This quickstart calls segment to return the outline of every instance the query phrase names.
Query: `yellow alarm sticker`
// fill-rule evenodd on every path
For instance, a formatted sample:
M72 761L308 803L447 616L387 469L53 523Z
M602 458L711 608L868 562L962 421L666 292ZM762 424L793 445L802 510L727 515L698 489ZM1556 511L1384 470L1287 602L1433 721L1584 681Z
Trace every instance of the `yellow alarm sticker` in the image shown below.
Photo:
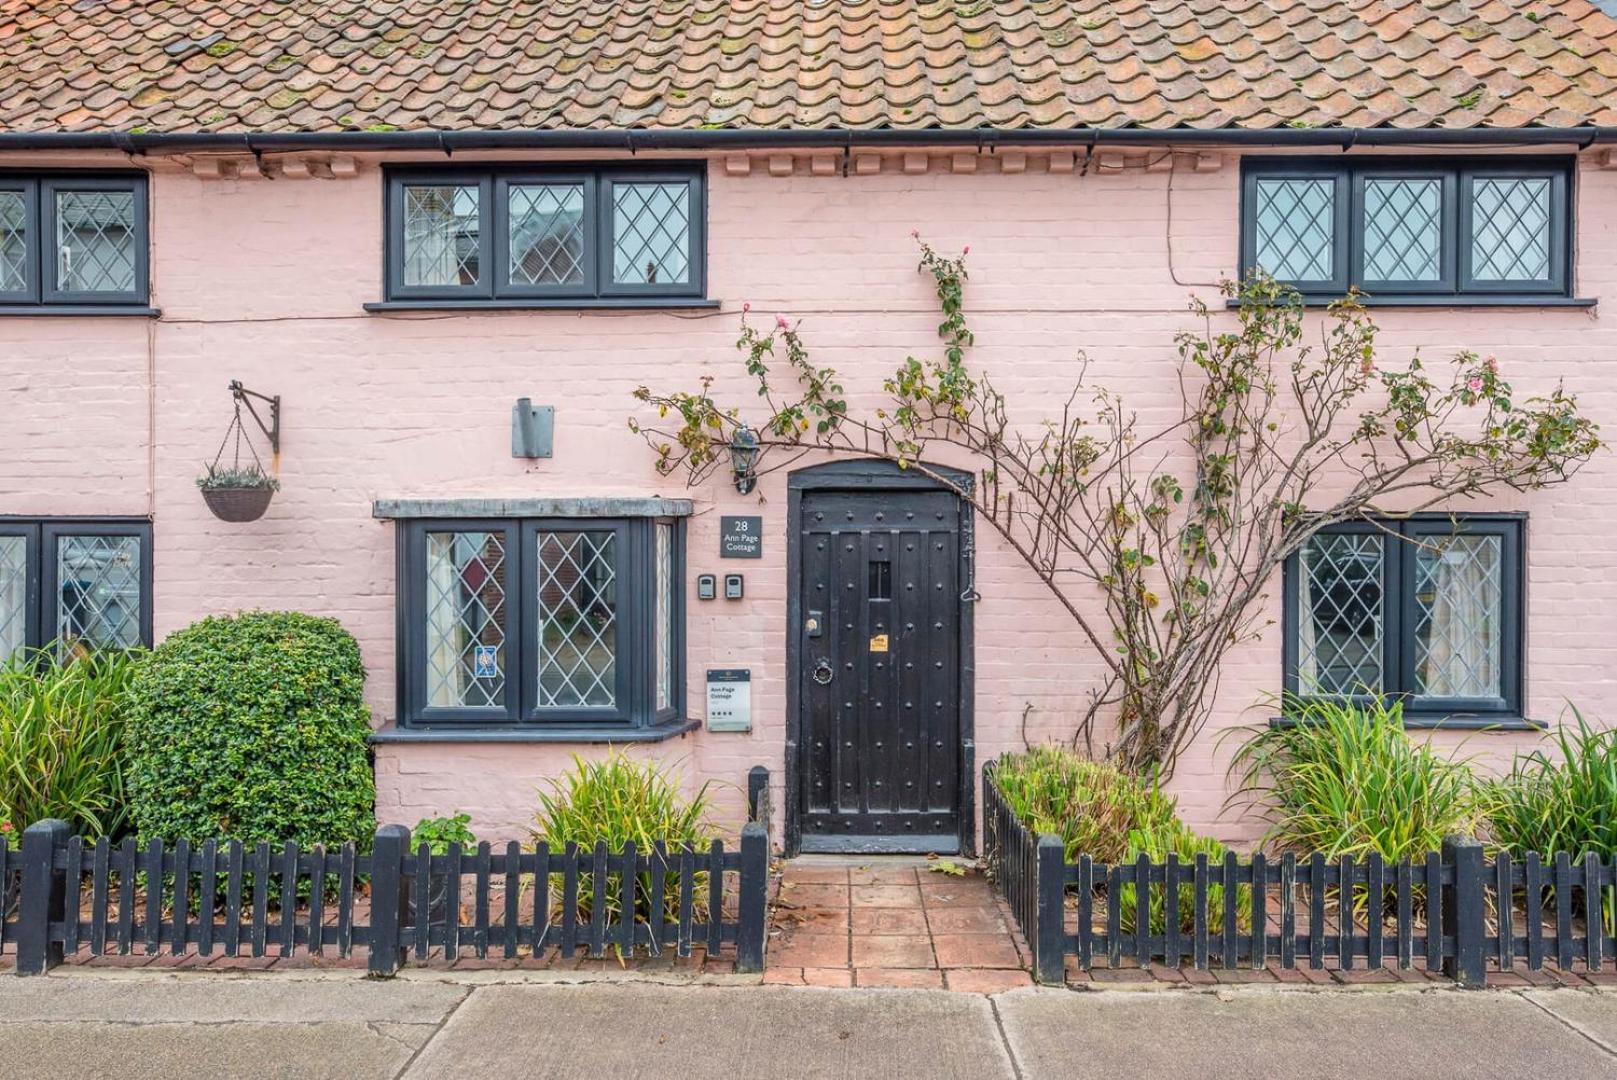
M884 653L888 652L889 646L889 636L886 634L879 634L871 637L869 646L869 650L874 653Z

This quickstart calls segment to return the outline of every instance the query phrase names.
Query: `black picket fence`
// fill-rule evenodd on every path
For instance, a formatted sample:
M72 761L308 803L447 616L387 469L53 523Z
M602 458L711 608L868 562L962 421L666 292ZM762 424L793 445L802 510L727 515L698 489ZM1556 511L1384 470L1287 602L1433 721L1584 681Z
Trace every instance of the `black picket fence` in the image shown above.
M1059 984L1070 956L1081 968L1194 964L1198 969L1280 968L1414 968L1418 963L1465 986L1482 986L1490 963L1507 972L1521 959L1532 970L1599 971L1616 957L1617 865L1591 855L1575 863L1564 852L1547 861L1539 855L1486 857L1480 843L1456 837L1422 859L1387 863L1377 856L1328 860L1323 855L1210 859L1146 858L1122 865L1100 864L1085 854L1068 863L1059 837L1033 834L1016 818L996 789L992 763L983 771L984 847L991 877L1006 898L1031 948L1037 980Z
M18 974L40 974L86 947L92 955L197 951L202 956L347 955L362 946L372 975L391 976L413 952L418 960L518 955L558 948L561 954L689 956L697 944L711 956L732 945L738 972L763 970L769 853L766 827L754 819L743 828L738 851L717 840L702 848L658 842L643 851L630 841L620 849L508 845L433 855L425 843L414 848L404 826L380 827L367 853L348 843L336 849L213 841L87 842L61 821L44 821L25 829L20 850L0 849L0 948L14 943ZM767 796L752 803L754 815L767 811ZM474 913L463 922L463 903Z

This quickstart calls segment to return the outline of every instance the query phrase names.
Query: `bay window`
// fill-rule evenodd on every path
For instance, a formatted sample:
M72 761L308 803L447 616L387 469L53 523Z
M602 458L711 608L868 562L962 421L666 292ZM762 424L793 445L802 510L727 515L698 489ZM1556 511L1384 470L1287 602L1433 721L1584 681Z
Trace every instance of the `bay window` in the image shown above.
M403 727L519 727L560 732L603 733L649 728L679 720L683 701L682 527L677 519L637 518L418 519L401 523L400 585Z

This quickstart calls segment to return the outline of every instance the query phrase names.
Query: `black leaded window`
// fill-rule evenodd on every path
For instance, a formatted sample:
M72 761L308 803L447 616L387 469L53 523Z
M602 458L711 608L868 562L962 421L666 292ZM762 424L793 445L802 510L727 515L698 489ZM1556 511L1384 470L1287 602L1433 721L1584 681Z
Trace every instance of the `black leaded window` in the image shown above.
M400 582L405 689L403 723L415 726L561 724L639 727L676 719L683 699L683 602L677 586L682 579L683 541L681 526L673 519L416 520L403 525Z
M146 522L78 521L67 519L0 519L0 663L24 649L56 643L64 656L81 649L128 648L151 643L151 528Z
M1335 526L1317 533L1286 566L1285 671L1287 689L1304 696L1401 697L1408 716L1440 719L1454 715L1519 717L1521 708L1522 521L1513 517L1435 517Z
M485 302L574 302L702 297L704 290L704 196L701 170L687 167L652 169L504 169L465 171L397 171L389 174L387 279L389 300L435 300Z
M0 305L144 305L147 301L147 188L144 174L36 174L0 173Z
M1314 159L1276 159L1247 162L1244 175L1241 266L1260 269L1309 295L1334 299L1355 285L1374 298L1398 300L1490 297L1524 299L1566 297L1570 286L1570 163L1563 159L1524 156L1513 161L1436 159L1364 159L1354 164Z

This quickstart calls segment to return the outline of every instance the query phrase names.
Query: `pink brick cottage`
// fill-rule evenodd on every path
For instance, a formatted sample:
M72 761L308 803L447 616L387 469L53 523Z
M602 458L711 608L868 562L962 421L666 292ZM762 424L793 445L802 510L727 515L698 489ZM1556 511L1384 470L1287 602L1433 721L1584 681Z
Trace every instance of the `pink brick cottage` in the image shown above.
M1617 423L1617 332L1601 316L1617 287L1617 25L1590 0L896 3L747 0L389 3L235 0L208 6L18 0L0 12L0 654L65 636L150 643L207 613L282 607L338 617L363 646L374 718L379 818L399 822L463 809L485 838L524 835L538 784L570 759L621 745L723 783L732 806L753 764L772 770L777 839L794 849L970 849L980 765L1023 742L1069 738L1099 675L1096 651L1024 562L949 493L899 471L810 455L740 491L726 464L702 484L663 474L628 419L648 419L636 388L692 389L709 373L728 396L751 395L735 348L745 303L761 325L787 315L866 406L904 356L936 349L937 305L911 235L970 258L971 356L1033 427L1072 389L1077 363L1145 418L1178 415L1176 332L1201 328L1187 301L1220 302L1219 281L1257 264L1320 301L1358 285L1371 295L1382 357L1493 355L1521 394L1567 385L1595 421ZM1467 502L1381 530L1327 531L1265 595L1261 634L1223 659L1212 721L1182 758L1171 783L1190 822L1229 837L1251 836L1252 823L1227 813L1223 729L1255 721L1259 703L1298 675L1407 696L1412 721L1489 758L1523 747L1572 700L1592 716L1617 717L1617 463L1604 454L1564 487ZM249 414L245 431L283 485L261 519L235 524L213 517L194 484L233 412L233 379L267 425L279 398L278 456ZM1464 534L1435 567L1403 550L1399 530Z

